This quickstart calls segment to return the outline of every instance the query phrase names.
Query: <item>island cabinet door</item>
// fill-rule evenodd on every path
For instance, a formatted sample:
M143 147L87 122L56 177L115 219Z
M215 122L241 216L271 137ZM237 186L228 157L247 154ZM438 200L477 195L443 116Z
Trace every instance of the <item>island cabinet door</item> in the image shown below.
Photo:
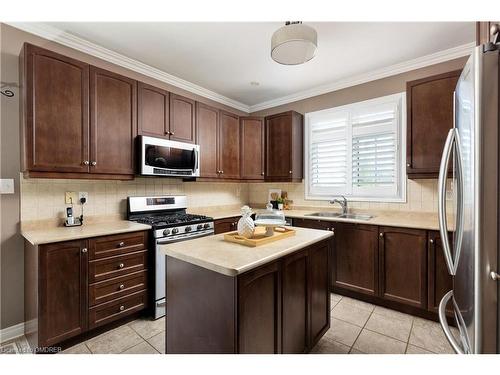
M372 296L378 295L378 226L344 223L336 223L333 265L333 286L334 290L347 290Z
M380 263L380 296L386 300L397 302L407 305L425 309L427 308L427 232L424 230L420 230L401 228L381 227L379 235Z
M308 306L308 251L304 250L288 257L283 260L282 271L282 281L283 305L282 328L282 352L288 354L294 354L307 352L309 339Z
M308 272L307 272L309 316L309 348L312 348L323 335L330 327L330 256L329 241L323 241L308 248Z
M281 352L281 272L280 262L276 261L243 274L238 277L238 353L247 354L272 354Z

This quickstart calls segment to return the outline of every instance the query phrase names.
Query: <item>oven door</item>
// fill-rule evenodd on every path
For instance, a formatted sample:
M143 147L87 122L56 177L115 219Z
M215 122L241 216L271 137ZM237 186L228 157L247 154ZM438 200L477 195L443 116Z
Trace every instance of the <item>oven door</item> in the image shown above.
M141 174L146 175L184 177L199 177L199 145L167 140L153 137L141 136L140 141L141 146L140 149L141 154L140 160Z

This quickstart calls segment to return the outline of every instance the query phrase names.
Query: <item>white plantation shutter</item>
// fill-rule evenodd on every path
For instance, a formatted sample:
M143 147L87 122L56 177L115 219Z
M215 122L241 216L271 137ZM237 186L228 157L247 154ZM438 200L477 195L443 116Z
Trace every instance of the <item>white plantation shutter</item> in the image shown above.
M311 130L310 163L310 169L311 183L315 188L327 187L346 188L348 175L347 166L347 113L341 113L336 116L326 119L320 119L313 125Z
M388 200L403 200L405 193L404 163L402 150L404 145L403 94L397 94L368 101L306 114L306 156L308 169L306 173L306 198L317 199L327 199L340 194L366 200L380 198Z

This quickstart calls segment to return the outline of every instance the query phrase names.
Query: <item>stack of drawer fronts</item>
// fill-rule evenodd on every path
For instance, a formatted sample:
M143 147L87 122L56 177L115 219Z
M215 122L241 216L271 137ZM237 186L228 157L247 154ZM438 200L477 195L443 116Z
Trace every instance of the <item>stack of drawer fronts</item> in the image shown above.
M89 240L89 289L88 293L89 305L89 316L88 321L90 329L100 326L137 311L144 309L147 305L147 285L148 281L147 268L148 257L146 232L136 232L124 234L100 237Z

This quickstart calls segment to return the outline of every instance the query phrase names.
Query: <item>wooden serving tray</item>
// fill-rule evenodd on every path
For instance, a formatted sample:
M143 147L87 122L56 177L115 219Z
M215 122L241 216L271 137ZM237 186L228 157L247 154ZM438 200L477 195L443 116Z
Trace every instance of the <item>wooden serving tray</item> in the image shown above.
M283 227L279 227L275 228L273 236L266 237L265 235L266 227L256 227L253 238L248 239L238 235L237 231L224 234L224 240L230 242L241 244L246 246L255 247L286 238L295 235L296 231L294 229Z

